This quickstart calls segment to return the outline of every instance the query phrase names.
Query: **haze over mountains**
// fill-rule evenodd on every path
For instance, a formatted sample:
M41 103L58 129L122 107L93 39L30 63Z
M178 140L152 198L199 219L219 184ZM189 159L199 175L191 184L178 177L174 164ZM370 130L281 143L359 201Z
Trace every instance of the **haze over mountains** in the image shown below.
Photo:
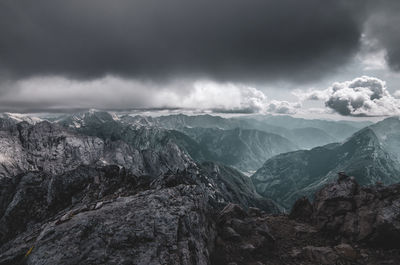
M193 159L198 162L209 161L216 161L233 167L246 174L250 174L260 168L267 159L279 154L341 141L362 127L371 124L366 122L351 122L297 119L286 116L264 116L226 118L208 115L188 116L183 114L156 117L124 115L119 115L106 112L92 110L87 112L83 112L70 115L62 115L58 118L51 116L48 120L52 123L58 124L68 129L87 136L98 137L103 140L121 141L138 150L160 150L164 145L172 143L182 149ZM26 115L10 114L3 114L4 119L17 123L23 121L33 124L38 124L42 119ZM42 115L43 120L47 117Z
M266 161L264 165L251 177L256 186L257 191L266 196L273 198L286 207L290 207L295 200L301 196L305 195L309 196L326 184L333 181L336 177L338 172L346 172L349 176L354 176L359 183L363 185L374 184L381 181L385 185L400 182L399 144L400 146L400 120L396 117L392 117L362 129L342 143L334 143L308 150L303 150L282 154L274 157Z
M180 114L174 115L155 117L136 116L124 115L120 117L104 112L91 111L91 112L77 114L62 118L58 123L88 135L96 136L103 138L119 139L137 146L154 148L161 139L171 139L188 152L192 158L198 161L218 161L234 167L246 173L254 172L269 158L278 154L300 149L304 149L335 142L341 141L369 123L363 122L343 122L294 119L300 124L293 126L291 117L282 116L279 120L279 126L273 125L274 120L273 116L264 120L253 118L224 118L217 116L206 115L190 116ZM340 132L336 138L329 135L327 131ZM144 135L144 137L137 137L137 135Z

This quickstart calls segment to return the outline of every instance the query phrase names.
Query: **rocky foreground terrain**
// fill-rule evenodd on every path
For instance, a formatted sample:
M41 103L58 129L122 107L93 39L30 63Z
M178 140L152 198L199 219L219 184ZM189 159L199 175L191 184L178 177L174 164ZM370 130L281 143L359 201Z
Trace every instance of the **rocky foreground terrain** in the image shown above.
M400 185L361 187L352 179L343 179L326 186L315 195L315 200L312 204L305 198L298 200L289 215L277 213L278 209L262 201L257 201L259 207L239 194L229 194L232 186L221 192L223 177L216 166L214 174L198 173L199 168L188 169L177 173L167 173L155 179L137 178L119 166L109 166L94 168L82 166L75 170L56 177L38 172L32 172L18 176L16 182L5 184L3 179L0 206L0 264L248 264L400 264Z

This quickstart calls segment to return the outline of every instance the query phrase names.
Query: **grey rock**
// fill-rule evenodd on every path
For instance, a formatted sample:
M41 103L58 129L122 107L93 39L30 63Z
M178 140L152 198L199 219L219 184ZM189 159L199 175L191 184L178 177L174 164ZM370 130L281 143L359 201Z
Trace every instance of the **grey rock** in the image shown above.
M297 200L292 208L292 210L289 215L289 218L294 219L301 221L310 221L312 216L313 211L313 207L307 197L303 197Z
M268 258L273 252L275 244L275 239L272 235L263 217L257 217L251 216L243 209L239 205L233 204L229 204L221 211L218 217L218 221L217 232L218 236L212 259L214 264L228 264L232 262L239 264L257 264L259 258Z
M104 140L94 136L86 136L66 129L58 125L44 121L33 125L23 122L16 125L12 125L0 131L0 178L10 177L28 171L42 171L54 174L60 174L74 169L81 165L100 165L117 164L126 168L136 175L151 175L155 177L171 170L175 171L184 169L194 165L192 159L173 142L160 142L157 149L138 149L128 143L120 141L116 141Z
M399 248L397 243L400 239L400 185L398 184L384 187L382 186L360 187L354 179L349 178L328 185L316 193L314 202L312 208L311 220L316 224L318 228L329 233L337 237L342 237L350 240L367 243L371 245L390 248ZM303 211L309 211L309 206L305 204L299 203L293 208L292 213L299 213Z
M336 264L339 258L339 256L332 248L328 247L323 247L307 246L302 249L302 255L304 255L310 261L314 263L315 264L323 264L327 265Z
M26 260L26 264L166 264L209 264L209 248L214 240L215 232L206 215L207 199L206 193L197 186L180 185L176 187L159 190L152 190L141 192L136 195L116 199L112 202L99 208L70 215L62 222L49 222L43 225L42 233L30 244L35 247ZM0 255L0 259L8 256L9 252L15 252L9 248L4 254Z

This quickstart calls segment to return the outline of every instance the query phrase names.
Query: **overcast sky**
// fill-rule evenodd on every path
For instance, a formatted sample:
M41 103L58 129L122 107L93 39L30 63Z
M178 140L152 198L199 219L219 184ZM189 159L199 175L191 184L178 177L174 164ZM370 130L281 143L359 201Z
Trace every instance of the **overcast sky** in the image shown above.
M2 0L0 6L0 109L6 111L22 111L82 108L115 109L144 108L178 108L230 113L267 113L292 114L313 117L330 115L336 117L383 117L400 113L400 0L282 0L278 1L266 0L111 0Z

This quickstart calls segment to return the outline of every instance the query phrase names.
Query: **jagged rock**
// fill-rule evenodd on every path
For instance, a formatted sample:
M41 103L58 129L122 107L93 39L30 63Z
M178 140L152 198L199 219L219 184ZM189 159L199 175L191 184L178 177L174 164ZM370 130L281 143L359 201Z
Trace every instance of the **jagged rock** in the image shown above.
M258 208L253 207L249 207L248 210L248 214L253 217L261 217L263 214L263 212Z
M335 264L339 258L339 256L332 248L328 247L322 247L308 246L303 248L302 253L307 259L315 264L324 264L328 265Z
M338 255L349 260L356 260L360 257L358 252L351 246L349 244L345 244L343 243L334 247L335 251L339 254Z
M307 221L311 220L312 212L313 214L313 209L311 204L307 197L302 197L296 201L289 215L289 218L298 220L303 221Z
M142 183L145 179L138 180L123 169L117 166L107 166L99 168L94 168L85 166L81 166L76 169L65 173L61 175L51 176L50 174L42 172L32 172L25 174L21 174L11 179L3 179L3 181L8 180L9 187L1 198L0 211L0 245L6 240L18 233L23 231L30 225L40 222L56 214L56 213L73 205L87 205L110 195L115 196L123 194L132 194L140 190ZM101 183L95 184L95 176ZM62 217L59 221L63 222Z
M120 198L99 208L70 215L57 225L52 222L45 224L39 236L31 244L35 247L25 260L26 264L170 264L209 264L209 257L215 236L215 231L212 224L206 215L207 201L206 193L199 186L182 185L172 188L145 191L133 196ZM3 264L1 259L14 249L7 249L0 257L0 264Z
M227 226L224 226L222 229L221 234L221 238L225 240L240 240L241 236L231 227Z
M11 177L29 171L43 171L52 174L58 175L76 168L81 165L100 165L117 164L122 166L136 175L149 175L156 177L169 171L183 170L195 164L192 159L173 142L159 140L157 149L141 149L131 144L117 140L103 139L93 136L82 135L64 128L57 124L44 121L33 125L23 122L16 124L9 124L0 131L0 178Z
M335 264L351 264L358 264L357 261L360 257L357 251L354 250L350 245L346 244L340 244L334 247L323 247L307 246L300 250L296 249L292 250L292 255L297 258L300 256L303 256L314 264L324 264L328 265Z
M175 173L171 171L154 179L150 177L133 175L129 170L117 165L107 166L81 166L59 175L54 175L44 172L31 172L2 180L7 180L6 190L2 190L0 226L0 254L0 264L14 264L23 260L26 252L34 245L27 260L28 264L58 264L62 263L77 264L86 264L93 261L97 264L120 264L124 262L139 264L139 260L144 260L144 264L157 264L155 260L170 259L169 264L194 264L195 260L200 264L209 264L208 259L214 244L216 219L211 218L222 204L215 200L224 197L228 203L230 198L235 201L241 200L236 193L229 194L227 190L220 190L220 184L206 185L210 183L224 183L226 174L211 177L202 173L196 168L180 171ZM231 222L230 238L240 241L243 234L255 233L248 243L258 249L262 245L267 245L268 228L261 225L255 225L254 220L241 221L241 218L250 216L240 207L232 204L223 211L226 218ZM160 221L169 223L168 227L161 227L161 235L175 229L180 236L196 234L194 238L170 245L166 244L169 240L176 241L173 236L141 239L132 235L127 242L118 242L131 233L126 229L143 230L142 224L148 226ZM125 250L107 258L102 253L107 249L113 248L114 244L129 245L131 250ZM148 240L160 251L160 244L166 248L165 252L137 253L136 247L150 250ZM110 229L125 237L110 242L107 241L111 234ZM137 210L149 206L148 212L143 212L141 216ZM52 258L46 261L46 255L40 253L51 253ZM77 241L73 236L77 234L85 236ZM196 242L206 239L207 243L200 246ZM235 183L231 183L233 189L239 190ZM240 251L250 252L250 247ZM261 210L251 209L259 214ZM124 199L129 202L126 207ZM245 198L251 199L251 194ZM214 194L221 194L218 198ZM157 205L154 209L150 205ZM177 214L180 221L176 221Z
M216 241L216 248L213 255L213 264L226 264L230 263L245 264L256 264L261 259L269 256L274 248L275 239L271 234L264 218L252 216L243 210L240 206L233 204L228 204L221 212L218 218L218 237Z
M314 202L312 208L312 221L316 224L318 228L332 234L337 237L343 237L348 239L383 247L396 248L400 247L397 243L400 238L400 184L388 186L360 187L353 178L346 178L326 186L316 193ZM309 206L301 201L294 206L291 216L296 219L296 213L309 210Z
M248 216L248 215L239 205L230 203L222 210L219 216L219 219L221 223L225 223L233 219L238 218L242 219Z

